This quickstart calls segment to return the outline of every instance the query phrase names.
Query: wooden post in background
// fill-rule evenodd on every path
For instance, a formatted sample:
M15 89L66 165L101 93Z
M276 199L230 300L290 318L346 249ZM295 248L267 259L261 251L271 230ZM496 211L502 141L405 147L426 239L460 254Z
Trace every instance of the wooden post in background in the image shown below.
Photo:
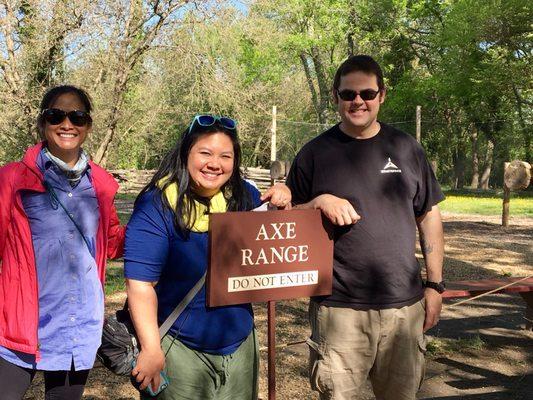
M276 138L277 130L277 106L273 106L272 109L272 113L271 136L271 169L272 167L272 163L276 161L277 155L277 136ZM275 179L271 176L271 186L275 184Z
M532 168L530 163L518 160L514 160L511 162L504 162L504 177L503 186L504 192L503 201L502 222L502 226L507 227L509 223L509 211L510 195L511 191L518 191L527 189L532 181Z
M271 137L271 161L276 161L277 145L276 140L277 140L276 136L277 126L277 106L273 106L272 109L272 116Z
M502 226L504 227L508 227L509 225L509 213L510 193L511 191L507 186L504 179L503 188L504 192L503 193L503 198L502 219ZM504 174L505 176L505 172L508 167L510 163L505 161L504 166Z
M416 108L416 139L418 143L421 143L421 106L417 105Z

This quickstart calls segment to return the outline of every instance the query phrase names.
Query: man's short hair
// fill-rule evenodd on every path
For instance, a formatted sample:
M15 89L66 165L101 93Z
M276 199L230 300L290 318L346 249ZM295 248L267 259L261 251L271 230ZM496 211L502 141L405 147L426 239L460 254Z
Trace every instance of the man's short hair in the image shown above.
M367 55L356 55L350 57L342 63L335 73L333 88L338 89L340 85L341 77L349 74L353 72L358 72L358 71L377 76L378 89L382 92L385 88L382 70L378 63L371 57Z

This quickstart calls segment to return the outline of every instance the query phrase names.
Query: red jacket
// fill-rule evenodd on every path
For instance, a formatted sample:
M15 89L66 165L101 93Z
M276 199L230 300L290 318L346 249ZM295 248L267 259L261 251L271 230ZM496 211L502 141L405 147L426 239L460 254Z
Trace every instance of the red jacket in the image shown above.
M42 182L43 175L36 165L37 157L43 146L42 142L28 149L22 161L8 164L0 169L0 345L10 349L36 355L37 361L40 357L38 347L38 282L30 226L21 201L21 190L45 192ZM112 176L96 164L90 162L92 183L98 201L100 216L97 234L96 257L99 278L103 285L105 278L106 259L119 257L123 254L124 234L124 227L120 225L114 205L114 198L119 186Z

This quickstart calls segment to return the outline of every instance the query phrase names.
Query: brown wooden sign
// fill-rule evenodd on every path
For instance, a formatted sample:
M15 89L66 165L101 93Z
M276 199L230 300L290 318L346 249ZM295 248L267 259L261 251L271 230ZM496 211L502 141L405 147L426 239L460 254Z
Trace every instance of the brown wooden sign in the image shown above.
M209 239L210 243L210 259L207 277L207 306L215 306L323 295L331 294L332 280L333 242L325 227L325 223L319 210L294 210L290 211L244 212L229 212L210 215Z

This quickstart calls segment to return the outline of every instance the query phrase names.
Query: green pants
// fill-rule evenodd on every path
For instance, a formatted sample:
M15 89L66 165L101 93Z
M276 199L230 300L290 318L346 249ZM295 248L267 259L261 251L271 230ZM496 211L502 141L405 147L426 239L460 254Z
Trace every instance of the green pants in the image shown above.
M256 400L258 389L258 377L259 357L255 329L234 353L226 356L208 354L198 351L189 348L179 341L169 336L165 337L162 342L162 348L166 355L166 365L165 370L168 376L170 384L156 399L163 400Z

